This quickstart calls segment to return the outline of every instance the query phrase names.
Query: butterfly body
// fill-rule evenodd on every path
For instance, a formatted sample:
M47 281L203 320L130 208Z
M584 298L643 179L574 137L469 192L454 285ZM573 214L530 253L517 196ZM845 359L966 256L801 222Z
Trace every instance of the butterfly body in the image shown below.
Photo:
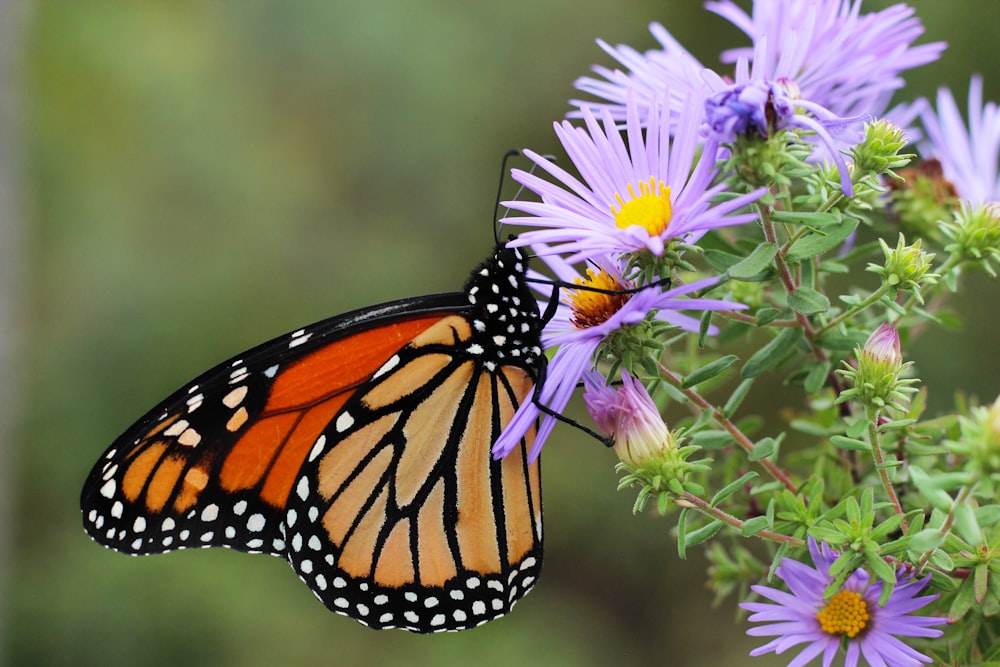
M119 437L93 469L81 494L85 529L98 543L137 556L190 547L221 546L284 557L326 607L375 628L394 627L421 632L465 629L506 614L537 580L543 558L539 463L527 461L534 433L530 431L515 454L494 461L489 450L522 401L530 400L543 358L540 344L541 318L524 278L526 267L519 251L501 248L471 274L462 293L413 298L355 311L274 339L216 367L173 394Z

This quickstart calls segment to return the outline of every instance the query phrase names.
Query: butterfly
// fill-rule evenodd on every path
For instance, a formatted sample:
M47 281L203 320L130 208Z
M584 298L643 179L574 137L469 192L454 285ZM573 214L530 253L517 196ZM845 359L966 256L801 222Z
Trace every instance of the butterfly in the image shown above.
M469 276L462 292L410 298L348 312L273 339L212 368L165 399L117 438L91 470L80 497L85 530L98 543L126 554L143 555L196 547L221 547L285 557L299 577L329 609L376 629L399 628L417 632L453 631L474 627L506 614L536 583L542 564L542 508L539 461L527 457L536 431L530 429L512 454L494 461L490 448L521 403L531 400L545 363L540 341L544 320L526 283L527 262L520 250L501 246Z

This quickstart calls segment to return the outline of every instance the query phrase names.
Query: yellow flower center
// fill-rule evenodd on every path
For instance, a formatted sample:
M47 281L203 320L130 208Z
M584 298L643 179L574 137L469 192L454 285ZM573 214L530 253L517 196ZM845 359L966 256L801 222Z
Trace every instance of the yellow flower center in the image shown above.
M613 277L603 270L596 272L591 269L587 269L588 279L576 278L575 284L594 289L569 290L569 304L572 309L572 323L580 329L596 326L606 321L624 305L630 298L631 294L609 294L592 291L596 289L620 292L626 288Z
M860 594L851 591L843 590L832 596L825 608L816 615L824 632L833 635L845 635L849 638L853 638L866 628L871 617L868 606Z
M639 226L643 228L652 236L658 236L666 230L672 220L671 189L661 181L657 183L654 177L650 177L649 182L639 182L639 192L637 196L632 185L628 184L628 192L631 197L626 203L621 195L616 193L616 198L620 205L620 209L616 211L613 204L611 208L618 228L625 229L631 226Z

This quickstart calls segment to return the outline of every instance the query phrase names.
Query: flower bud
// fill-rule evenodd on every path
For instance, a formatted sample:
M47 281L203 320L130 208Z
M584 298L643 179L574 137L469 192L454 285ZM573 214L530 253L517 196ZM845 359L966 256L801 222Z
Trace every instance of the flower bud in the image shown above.
M900 151L907 145L907 140L902 129L887 120L881 119L865 125L865 135L863 140L851 149L856 172L882 175L907 165L911 156L900 155Z
M949 450L964 462L964 468L981 485L976 489L986 497L994 498L998 493L997 484L1000 480L1000 397L989 407L973 407L969 415L959 418L960 435L957 440L944 442Z
M917 390L910 386L918 380L901 378L902 372L912 364L903 362L898 332L893 324L887 322L879 326L870 336L862 348L856 348L857 368L849 367L836 371L849 379L853 387L845 391L838 397L837 402L842 402L853 397L869 408L879 410L887 406L903 410L901 402L907 395Z
M600 376L595 373L586 375L584 379L586 389L584 397L588 411L601 431L612 439L612 444L621 461L631 468L641 468L650 464L657 464L667 452L675 449L675 443L656 406L643 385L628 373L622 372L622 386L617 388L606 386Z
M892 323L887 322L882 324L871 334L858 355L859 365L867 362L870 365L883 365L888 371L897 372L903 360L898 332Z
M878 239L885 257L884 265L869 264L866 270L878 273L882 276L883 284L895 290L910 291L922 304L921 287L925 284L934 284L939 276L928 272L931 266L931 262L935 254L923 252L921 240L917 240L913 245L906 246L904 236L900 234L896 248L890 248L882 238Z
M956 253L965 261L979 264L991 277L996 277L996 273L990 264L990 260L997 261L1000 257L1000 206L990 203L973 206L964 202L952 221L942 224L942 232L950 243L945 246L945 250Z

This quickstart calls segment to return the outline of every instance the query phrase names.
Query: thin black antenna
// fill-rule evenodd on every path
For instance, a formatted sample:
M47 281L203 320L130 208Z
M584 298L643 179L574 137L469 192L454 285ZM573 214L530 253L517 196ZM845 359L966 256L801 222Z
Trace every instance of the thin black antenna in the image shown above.
M501 171L495 204L493 219L494 221L494 239L496 244L500 246L499 225L499 212L502 196L502 192L508 173L508 163L511 158L521 155L520 150L512 149L506 152L502 161Z
M502 191L505 180L509 172L507 168L508 163L511 158L521 155L520 151L512 149L505 154L503 160L500 181L497 193L494 212L494 236L496 244L500 246L499 226L501 217L499 211L502 195ZM524 184L520 186L512 199L517 200L525 188ZM538 166L536 163L532 163L528 173L534 174ZM550 161L555 161L555 156L551 155L543 155L544 158ZM504 214L504 218L511 211L508 207Z

